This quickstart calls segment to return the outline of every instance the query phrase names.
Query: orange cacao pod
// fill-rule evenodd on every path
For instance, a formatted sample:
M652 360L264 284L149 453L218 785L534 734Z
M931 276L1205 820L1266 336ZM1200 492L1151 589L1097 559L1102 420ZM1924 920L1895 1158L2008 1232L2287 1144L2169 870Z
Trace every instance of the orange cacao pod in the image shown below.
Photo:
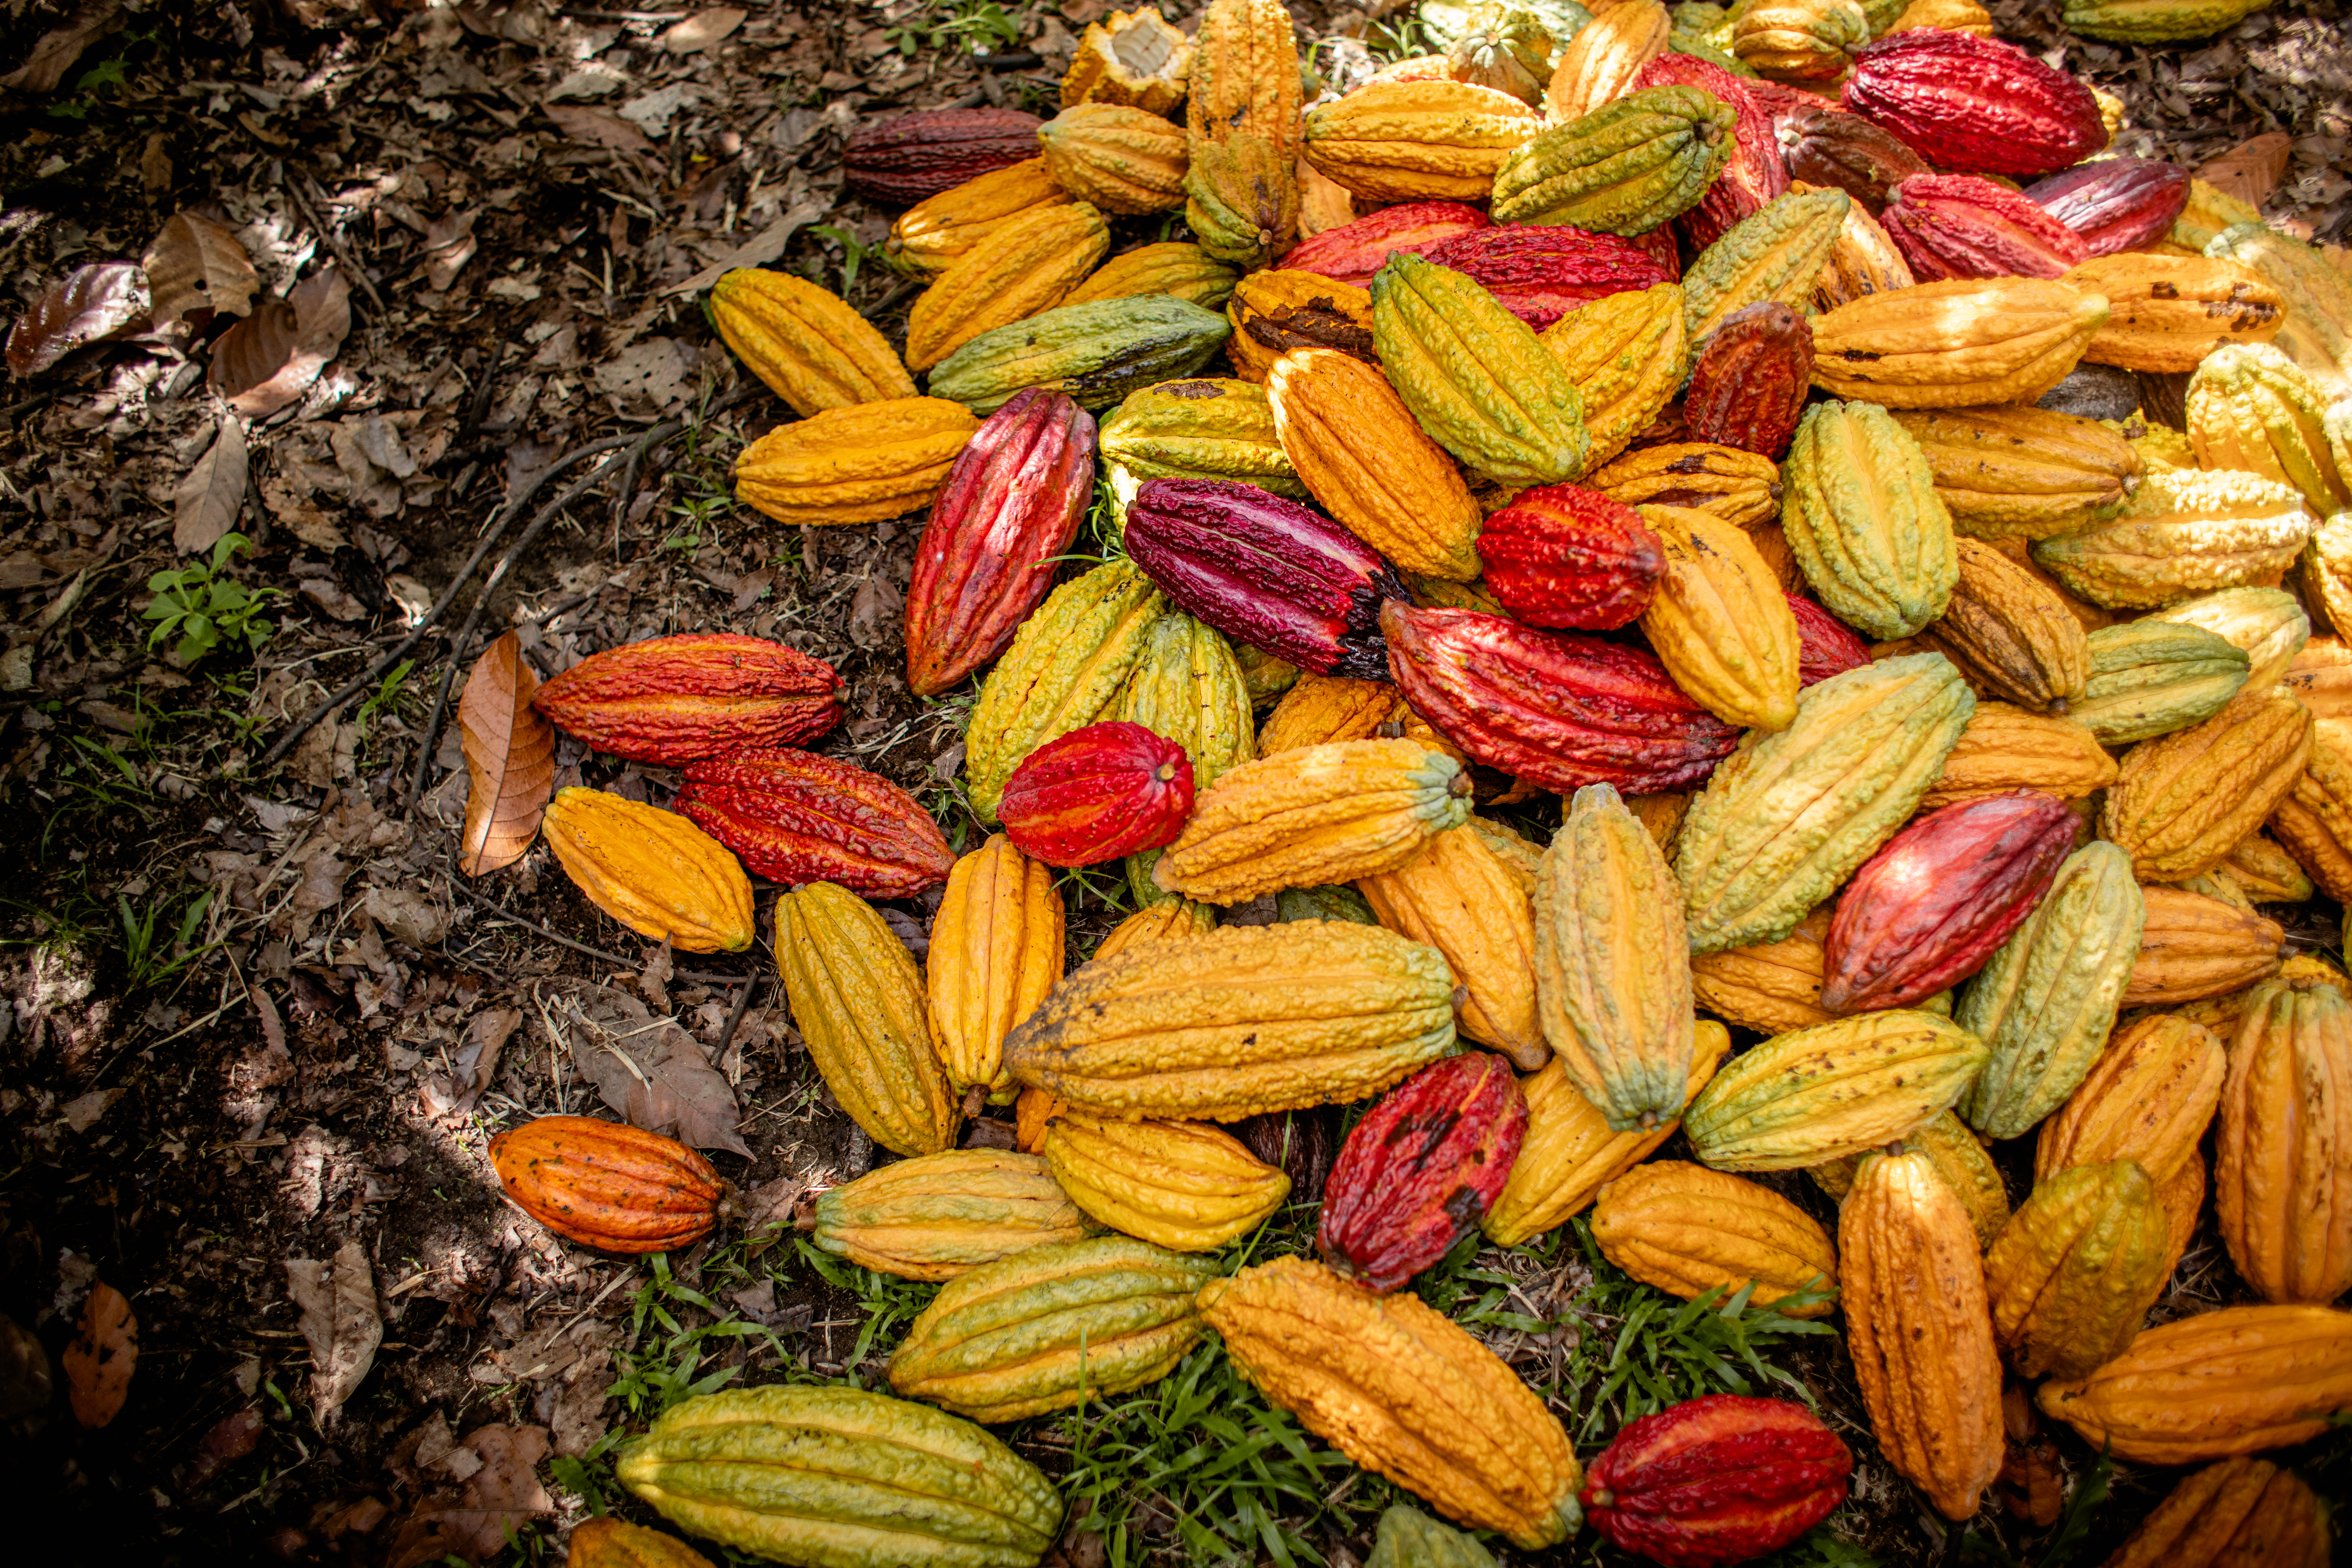
M594 654L541 684L531 705L557 726L593 748L632 760L675 767L746 747L798 744L824 733L839 721L844 686L832 666L778 643L730 633L694 633L647 639Z
M559 1115L540 1117L502 1131L490 1142L489 1156L508 1195L530 1216L561 1236L606 1252L631 1254L682 1249L709 1232L733 1205L732 1189L705 1157L676 1140L630 1126L592 1118Z

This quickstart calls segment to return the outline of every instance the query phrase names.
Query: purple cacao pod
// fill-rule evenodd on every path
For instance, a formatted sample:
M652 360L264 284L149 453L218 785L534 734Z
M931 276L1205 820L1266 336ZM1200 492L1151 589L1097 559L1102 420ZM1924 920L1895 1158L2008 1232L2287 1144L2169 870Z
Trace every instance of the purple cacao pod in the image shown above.
M2189 190L2189 172L2177 163L2150 159L2116 158L2081 164L2029 185L2022 194L2082 237L2093 258L2136 249L2163 237L2184 209Z

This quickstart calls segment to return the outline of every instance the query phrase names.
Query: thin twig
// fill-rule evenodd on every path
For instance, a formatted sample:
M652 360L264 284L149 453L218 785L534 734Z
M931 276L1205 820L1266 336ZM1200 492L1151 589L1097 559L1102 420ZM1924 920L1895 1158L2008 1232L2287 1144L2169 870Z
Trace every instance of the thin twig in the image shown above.
M314 205L302 188L309 177L297 170L289 170L284 183L285 188L346 272L365 293L375 308L380 319L389 314L386 303L340 234L330 226L323 216L321 207ZM320 202L327 200L320 192Z
M755 973L745 977L741 991L729 1015L712 1053L713 1062L722 1061L734 1036L748 1012L752 996L757 993L761 976Z
M623 970L634 972L644 968L641 961L599 949L564 936L460 885L453 884L453 889L470 902L501 919L589 956L597 958ZM718 973L673 969L673 977L702 984L737 984L766 977L755 970L751 974Z

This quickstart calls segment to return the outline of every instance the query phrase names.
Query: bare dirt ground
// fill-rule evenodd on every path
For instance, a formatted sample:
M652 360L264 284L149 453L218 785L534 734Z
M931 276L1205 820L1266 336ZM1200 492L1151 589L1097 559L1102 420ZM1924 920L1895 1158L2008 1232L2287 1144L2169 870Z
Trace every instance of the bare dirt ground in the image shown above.
M15 1539L68 1542L77 1563L549 1561L586 1510L635 1506L609 1484L610 1446L684 1386L712 1375L873 1377L918 1293L824 1268L772 1226L796 1197L872 1160L800 1049L764 953L671 962L587 906L541 851L478 881L453 866L467 775L436 700L493 634L510 627L542 674L644 636L712 626L775 637L834 661L854 691L847 722L824 745L912 789L962 845L973 830L954 787L968 695L919 701L900 679L899 602L919 521L787 533L730 501L732 454L786 412L718 345L698 297L725 266L780 265L833 286L895 334L912 291L876 250L894 214L838 199L841 143L862 122L910 109L987 101L1045 111L1076 31L1108 7L943 0L717 11L349 0L0 0L0 279L26 302L77 265L140 258L183 212L215 221L252 260L256 302L116 340L0 388L0 1472ZM2202 48L2139 51L2064 41L2043 5L2000 5L2003 26L2126 99L2125 148L2200 163L2267 131L2294 139L2266 210L2319 240L2344 240L2352 55L2336 0L2279 5ZM560 1108L677 1126L751 1195L750 1237L631 1266L559 1244L502 1203L484 1148L499 1127ZM1590 1361L1621 1322L1566 1305L1595 1275L1575 1246L1456 1261L1447 1288L1538 1382ZM1820 1399L1861 1458L1853 1501L1795 1563L1957 1561L1961 1544L1884 1468L1827 1342L1788 1341L1771 1357ZM500 513L583 445L673 424L641 461L573 467L535 491L507 539L583 475L596 474L488 595L477 632L455 647L481 576L416 647L280 761L267 760L291 723L404 642ZM1360 1561L1383 1489L1294 1464L1320 1491L1267 1484L1290 1531L1252 1531L1243 1493L1220 1503L1234 1561ZM98 1427L68 1413L64 1357L93 1289L121 1290L138 1321L128 1400ZM252 544L186 591L217 598L216 647L151 640L156 574L209 561L173 543L233 527ZM1296 5L1316 68L1335 85L1411 47L1401 18ZM1125 1534L1074 1527L1062 1563L1219 1559L1146 1487ZM663 801L673 780L564 744L559 777ZM2093 1458L2048 1434L2012 1489L2048 1500ZM2193 1247L2165 1311L2236 1289L2210 1233ZM2119 1472L2086 1552L2116 1540L2168 1479ZM1110 888L1071 883L1072 951L1083 955L1115 917ZM1122 1476L1073 1454L1070 1425L1035 1422L1019 1442L1055 1470ZM2039 1552L2049 1533L1992 1508L1975 1538ZM2301 1457L2315 1486L2352 1491L2341 1442ZM1128 1411L1088 1430L1129 1436L1161 1417ZM919 952L929 908L892 911ZM277 404L241 422L221 394Z

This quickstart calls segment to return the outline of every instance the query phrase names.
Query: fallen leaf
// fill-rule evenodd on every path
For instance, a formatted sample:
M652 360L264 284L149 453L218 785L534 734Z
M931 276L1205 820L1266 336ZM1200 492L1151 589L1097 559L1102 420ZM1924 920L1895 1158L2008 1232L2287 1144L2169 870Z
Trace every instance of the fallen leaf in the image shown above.
M517 634L510 630L492 643L476 663L459 703L458 717L469 784L459 868L475 878L516 862L529 848L553 789L553 728L530 704L539 679L522 657Z
M123 1091L120 1089L95 1089L67 1101L58 1108L69 1130L76 1134L85 1132L100 1119Z
M861 647L877 650L898 643L901 639L903 598L888 574L870 571L854 595L848 627L852 641Z
M265 1426L264 1417L258 1407L247 1405L225 1416L205 1434L184 1475L184 1484L188 1492L199 1491L225 1468L252 1453Z
M426 271L428 286L436 291L447 291L460 270L476 252L477 246L473 232L475 214L468 212L436 218L427 225L424 237L426 247Z
M520 1008L493 1006L477 1014L468 1026L462 1042L450 1055L453 1074L431 1073L419 1087L427 1113L437 1116L454 1111L469 1113L494 1075L504 1046L523 1022Z
M331 265L299 283L283 300L267 300L249 319L235 324L214 346L209 385L236 411L249 417L264 417L299 399L339 350L350 330L349 286Z
M288 1258L289 1294L301 1310L299 1328L310 1351L313 1363L310 1384L315 1420L322 1426L334 1421L340 1409L369 1373L383 1333L373 1274L365 1252L357 1240L345 1241L331 1262Z
M168 219L148 248L142 263L154 304L153 325L159 330L206 311L247 316L260 280L236 233L215 219L198 213L182 212Z
M650 152L654 144L638 126L614 114L583 105L550 103L542 107L549 117L570 139L624 152Z
M48 1358L37 1337L5 1314L0 1314L0 1420L6 1420L46 1407L53 1395L53 1383Z
M85 1301L78 1331L62 1356L71 1407L78 1422L86 1428L102 1428L113 1420L124 1404L138 1356L138 1324L126 1298L110 1284L94 1282Z
M42 35L35 43L23 66L0 78L0 87L34 94L51 92L92 42L122 27L121 0L91 0L59 26Z
M2257 208L2273 193L2287 168L2293 147L2292 138L2284 132L2268 132L2252 138L2198 168L2196 177Z
M243 421L232 414L221 418L214 442L192 467L174 492L175 518L173 540L175 551L183 554L206 552L234 527L247 494L249 476L248 448Z
M671 54L683 55L698 52L721 41L735 32L747 17L748 12L736 8L713 8L698 13L665 31L658 39L661 47Z
M454 1498L422 1501L393 1535L385 1568L415 1568L453 1554L469 1562L485 1562L503 1551L510 1536L532 1519L551 1513L555 1505L537 1479L536 1468L549 1454L548 1434L540 1426L489 1425L469 1433L448 1458L467 1451L478 1463L469 1470L462 1491Z
M51 286L17 320L8 336L5 355L10 371L20 379L38 375L73 351L116 335L146 316L149 307L148 287L136 265L127 262L107 262L80 267Z
M633 1125L677 1138L697 1148L716 1148L748 1156L750 1152L736 1131L740 1111L732 1087L710 1062L700 1045L678 1024L657 1020L641 999L616 988L581 985L573 994L575 1007L569 1034L573 1064L597 1089L605 1104Z
M830 206L824 200L812 199L795 206L702 270L663 290L666 295L698 293L709 289L722 274L740 268L762 266L782 257L794 234L802 227L824 216Z

